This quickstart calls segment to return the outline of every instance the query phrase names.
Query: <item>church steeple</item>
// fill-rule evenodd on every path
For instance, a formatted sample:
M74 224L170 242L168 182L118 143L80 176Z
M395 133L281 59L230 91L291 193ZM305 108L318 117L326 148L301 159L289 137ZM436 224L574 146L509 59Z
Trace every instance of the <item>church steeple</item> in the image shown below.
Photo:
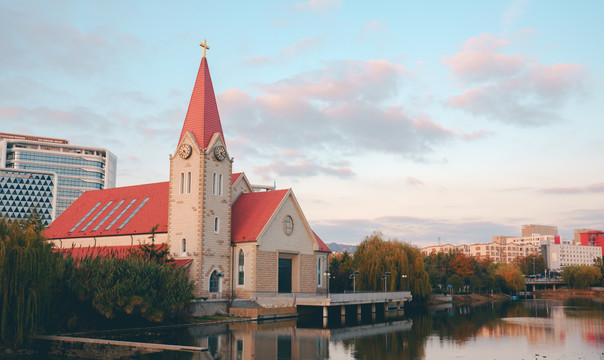
M180 135L179 144L187 131L191 131L195 137L198 144L203 148L207 147L214 133L220 133L224 140L222 128L213 87L205 54L205 50L210 48L203 42L204 50L204 55L202 58L183 127Z

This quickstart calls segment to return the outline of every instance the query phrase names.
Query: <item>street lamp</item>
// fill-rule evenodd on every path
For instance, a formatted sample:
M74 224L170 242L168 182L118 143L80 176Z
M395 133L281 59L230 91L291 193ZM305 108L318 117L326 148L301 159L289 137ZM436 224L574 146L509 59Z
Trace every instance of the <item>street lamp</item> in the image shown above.
M382 277L384 280L384 292L386 292L386 281L387 277L391 275L391 273L389 272L385 272L383 276Z
M359 272L360 271L354 271L354 273L349 276L349 279L353 279L353 292L356 293L356 276L358 276Z
M323 274L327 279L327 297L329 297L330 287L330 275L332 275L328 272L326 272Z
M407 274L403 274L402 273L401 278L404 279L405 283L406 286L406 284ZM403 287L403 291L404 291L406 287L407 286Z

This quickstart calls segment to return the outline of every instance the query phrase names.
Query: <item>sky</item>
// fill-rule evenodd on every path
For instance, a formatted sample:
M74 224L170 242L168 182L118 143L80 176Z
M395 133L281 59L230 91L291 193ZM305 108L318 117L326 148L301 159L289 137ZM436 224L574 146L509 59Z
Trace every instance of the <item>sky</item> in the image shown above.
M0 132L64 138L72 144L107 148L118 157L117 185L122 186L168 181L169 155L174 154L202 54L199 42L207 38L207 57L228 149L235 172L244 171L252 183L292 188L312 228L326 242L356 244L374 231L422 247L436 244L489 242L493 235L520 236L522 224L557 225L563 238L571 238L574 228L604 228L604 49L602 45L604 1L357 1L335 0L247 1L0 1Z

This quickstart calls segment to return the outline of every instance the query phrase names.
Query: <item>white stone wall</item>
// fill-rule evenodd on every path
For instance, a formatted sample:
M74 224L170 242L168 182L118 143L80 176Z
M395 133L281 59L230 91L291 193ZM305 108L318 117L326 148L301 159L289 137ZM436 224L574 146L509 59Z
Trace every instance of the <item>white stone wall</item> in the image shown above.
M265 251L272 251L287 252L305 254L310 254L314 255L315 245L314 235L309 231L291 196L289 194L282 207L278 210L273 219L263 233L261 241L259 241L260 250ZM286 236L283 226L283 220L287 215L291 216L293 220L294 226L292 234Z

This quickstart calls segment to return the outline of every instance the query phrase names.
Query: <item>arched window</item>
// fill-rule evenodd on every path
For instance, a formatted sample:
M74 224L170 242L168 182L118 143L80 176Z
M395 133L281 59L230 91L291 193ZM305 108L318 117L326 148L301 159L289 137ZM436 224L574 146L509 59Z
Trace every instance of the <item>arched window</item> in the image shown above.
M212 194L215 195L216 195L217 187L217 174L215 173L213 173L212 184Z
M322 283L321 280L322 279L321 272L321 258L320 256L317 260L317 285L320 287Z
M185 252L186 254L187 248L186 240L184 237L182 240L181 247L183 255Z
M219 233L219 219L216 215L216 217L214 217L214 231L215 233Z
M219 292L219 278L220 278L222 274L219 274L215 269L210 276L209 292L211 293L215 293Z
M239 253L238 260L238 285L244 285L244 266L245 258L244 253L242 249L241 248Z
M181 173L180 176L180 194L183 194L184 192L184 173Z
M191 172L188 172L187 177L187 193L191 193Z
M218 195L221 196L222 196L222 178L223 178L222 174L219 174L218 179Z

